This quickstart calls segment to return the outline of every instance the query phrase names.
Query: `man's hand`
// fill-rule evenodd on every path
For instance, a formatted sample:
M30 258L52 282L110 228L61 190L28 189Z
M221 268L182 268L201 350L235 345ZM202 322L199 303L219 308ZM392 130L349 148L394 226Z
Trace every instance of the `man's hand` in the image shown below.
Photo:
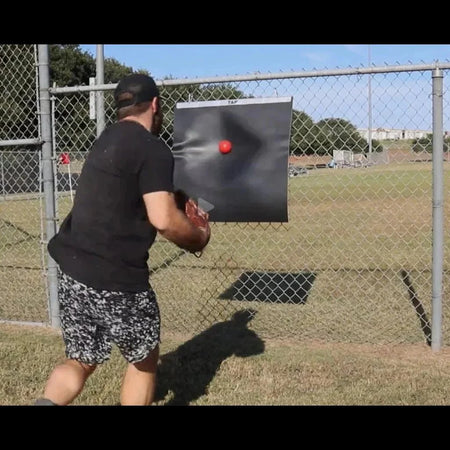
M190 222L198 228L205 232L206 238L205 246L209 243L210 235L209 214L202 210L194 200L189 198L185 205L185 213Z
M187 198L184 203L184 210L179 207L182 203L177 196L169 192L161 191L145 194L143 196L146 207L149 220L162 236L174 243L181 248L193 253L201 252L208 243L210 239L210 228L208 218L208 214L198 207L194 200Z

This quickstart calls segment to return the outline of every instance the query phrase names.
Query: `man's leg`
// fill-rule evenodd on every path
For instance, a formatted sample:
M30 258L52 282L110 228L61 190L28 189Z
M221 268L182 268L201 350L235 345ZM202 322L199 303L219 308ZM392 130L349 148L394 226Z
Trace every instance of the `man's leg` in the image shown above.
M65 362L55 367L50 376L47 382L44 393L44 397L57 405L67 405L73 401L81 392L88 377L93 373L97 366L95 365L88 365L72 359L67 359Z
M121 396L121 405L150 405L153 401L156 385L157 366L159 355L159 346L156 346L145 359L137 363L129 363L122 383Z

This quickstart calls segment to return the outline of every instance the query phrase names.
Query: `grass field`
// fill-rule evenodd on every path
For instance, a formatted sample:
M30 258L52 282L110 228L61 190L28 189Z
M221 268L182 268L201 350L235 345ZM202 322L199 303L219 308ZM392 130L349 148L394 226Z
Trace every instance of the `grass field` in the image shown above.
M428 338L431 309L431 168L429 164L408 164L395 167L377 167L357 170L353 169L313 171L307 176L291 179L289 185L289 224L216 224L213 229L214 234L209 249L199 261L189 255L175 258L176 250L162 242L156 245L153 255L165 255L170 265L152 276L153 283L160 295L163 310L168 323L175 324L175 329L189 331L197 324L208 326L242 307L253 308L258 311L251 326L267 337L296 336L327 342L331 340L357 343L422 342ZM246 271L262 273L304 274L307 300L302 304L259 301L225 301L219 297ZM178 281L177 294L173 295L175 287L167 284L167 276ZM443 283L448 287L449 279L446 271Z
M289 180L289 222L284 224L212 224L213 237L201 259L183 252L159 237L150 253L151 281L158 295L163 325L157 405L185 404L200 405L413 405L448 404L450 396L450 335L447 324L448 308L445 299L450 287L449 260L445 254L443 335L444 349L434 354L429 347L431 311L431 198L432 184L430 163L414 163L356 169L318 170ZM0 319L48 322L47 304L43 274L39 199L0 201ZM38 396L53 365L64 358L60 332L44 327L15 326L0 323L0 405L29 404ZM76 404L116 404L124 364L115 348L110 361L93 375ZM61 197L58 207L61 218L70 209L70 197ZM295 290L283 284L284 277L294 277L298 284ZM238 320L240 311L251 311L249 321ZM445 166L445 182L448 187L450 169ZM447 224L450 206L447 201L444 205ZM450 235L446 229L444 245L448 248ZM246 275L253 284L239 285Z
M397 405L450 405L450 353L448 348L438 353L431 352L426 345L373 346L369 345L307 342L289 339L263 339L243 326L233 326L230 320L217 323L201 333L191 336L163 332L158 375L158 385L155 405ZM30 405L40 396L50 371L63 357L62 340L58 332L51 329L0 324L0 405ZM74 405L118 405L121 379L125 364L115 347L110 361L99 367L88 381L82 394L75 400Z
M219 321L226 320L236 311L247 308L255 311L251 327L262 336L271 338L292 337L320 342L376 343L422 343L428 341L431 316L431 163L406 163L357 169L317 170L289 180L289 222L284 224L212 224L213 235L207 251L198 259L159 238L150 252L151 280L158 295L164 324L172 332L199 333ZM0 303L0 319L44 322L48 320L45 280L42 274L42 247L40 243L39 200L29 200L5 201L0 203L0 281L2 288ZM285 276L293 276L300 285L302 302L289 301L289 286L278 289L276 285ZM60 217L64 217L71 204L69 196L63 196L58 205ZM247 285L241 291L236 287L243 274L253 279L253 286ZM450 281L448 274L449 261L446 255L443 289L447 292ZM447 309L444 304L444 337L448 343L445 318ZM273 289L274 296L263 294L266 288ZM232 298L222 298L234 287ZM447 185L450 172L446 166L445 174ZM449 205L447 201L445 214L448 219ZM450 234L446 233L446 247L449 243ZM271 284L266 279L277 276Z

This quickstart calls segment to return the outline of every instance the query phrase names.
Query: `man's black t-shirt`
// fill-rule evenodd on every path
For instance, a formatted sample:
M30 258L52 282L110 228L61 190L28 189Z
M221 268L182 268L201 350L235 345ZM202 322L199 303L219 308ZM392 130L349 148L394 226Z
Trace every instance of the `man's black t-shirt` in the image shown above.
M139 292L149 288L148 252L156 236L156 230L149 222L142 194L159 191L173 192L173 155L167 146L138 123L131 121L121 121L106 128L96 141L86 160L79 179L72 210L62 223L59 231L48 244L49 253L59 265L62 271L77 280L93 288L129 292Z

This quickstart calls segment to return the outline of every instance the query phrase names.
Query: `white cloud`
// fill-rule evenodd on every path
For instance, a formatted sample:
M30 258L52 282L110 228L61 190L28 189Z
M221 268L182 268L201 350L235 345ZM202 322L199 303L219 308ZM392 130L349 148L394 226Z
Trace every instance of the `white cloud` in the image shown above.
M368 46L366 45L356 44L358 45L352 44L350 45L344 45L344 48L348 51L357 55L362 56L366 56L368 53Z
M305 52L304 54L303 52L303 57L307 59L309 62L317 64L318 63L325 63L329 61L329 55L328 53L320 52Z

